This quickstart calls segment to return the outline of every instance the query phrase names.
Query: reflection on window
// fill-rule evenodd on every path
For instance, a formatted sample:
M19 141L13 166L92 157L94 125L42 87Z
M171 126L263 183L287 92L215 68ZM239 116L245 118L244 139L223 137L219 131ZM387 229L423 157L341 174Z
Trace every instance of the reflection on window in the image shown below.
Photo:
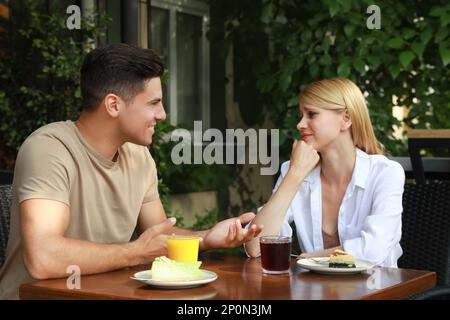
M151 37L152 44L151 46L154 51L160 55L162 59L166 69L170 68L169 63L169 12L168 10L152 7L151 10L151 31L152 39ZM170 113L170 106L169 85L167 80L163 87L163 104L166 110L166 112Z
M177 103L178 123L184 123L192 128L194 120L202 120L201 92L200 88L201 84L201 63L202 59L201 54L202 21L201 17L181 13L177 13L176 21L177 35L176 41L177 53Z

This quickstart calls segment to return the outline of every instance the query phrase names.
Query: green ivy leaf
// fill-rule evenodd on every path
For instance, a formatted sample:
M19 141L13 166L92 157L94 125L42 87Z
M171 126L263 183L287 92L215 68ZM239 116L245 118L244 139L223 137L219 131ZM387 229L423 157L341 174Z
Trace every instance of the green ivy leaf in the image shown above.
M308 64L313 64L316 60L316 56L313 54L312 54L308 56L307 61Z
M414 60L415 56L413 52L408 50L406 51L400 52L399 59L401 63L404 68L407 68L412 61Z
M390 39L386 42L386 44L389 48L398 49L402 47L404 43L403 39L398 37Z
M448 36L449 32L447 29L440 29L437 33L435 37L436 42L441 42L445 41Z
M339 11L339 3L337 1L333 0L327 0L325 1L324 1L326 5L328 5L329 12L331 17L335 16Z
M420 42L414 42L411 46L411 47L415 54L416 53L418 57L422 57L425 48L425 44Z
M353 63L353 67L361 74L363 74L365 71L365 64L363 60L364 59L358 58L357 57Z
M330 56L331 55L325 54L324 54L319 60L322 65L327 66L328 66L332 64L332 60Z
M286 91L288 88L292 80L292 75L290 74L283 74L280 80L280 88L282 91Z
M318 76L319 72L319 68L317 64L312 64L309 69L309 72L312 78L316 78Z
M433 33L433 31L429 28L427 28L420 36L421 39L424 45L426 45L432 37Z
M394 64L393 64L388 67L388 70L393 80L395 80L400 73L400 67L398 65Z
M337 72L340 77L344 77L344 78L349 76L350 72L350 68L348 64L343 63L338 66Z
M351 10L352 6L354 2L355 1L349 0L337 0L340 5L342 6L344 11L348 11Z
M261 21L266 24L267 24L272 20L273 16L273 7L272 3L265 3L262 9L261 17Z
M450 63L450 48L447 43L441 43L439 46L439 51L442 61L443 65L446 66Z
M432 10L429 11L429 15L432 16L436 17L440 16L443 12L442 8L437 6L430 9Z
M298 105L298 98L296 94L295 96L291 97L288 101L287 106L289 107L293 107Z
M367 58L368 64L371 69L375 69L381 64L381 60L379 56L375 55L369 55Z
M403 38L405 39L409 39L415 36L416 32L412 29L406 29L403 34Z
M446 13L445 12L442 16L441 14L440 20L441 18L441 27L445 28L450 22L450 15Z
M352 25L346 24L344 27L344 32L348 38L351 38L353 36L355 28L354 25Z
M325 77L326 78L330 78L335 77L335 71L330 67L332 66L326 66L324 69L323 73Z
M369 48L369 47L363 44L360 44L358 47L357 51L356 51L358 56L366 56L368 54Z
M310 41L312 36L312 32L310 30L306 30L302 32L301 31L301 36L300 36L302 41L307 42L309 42Z

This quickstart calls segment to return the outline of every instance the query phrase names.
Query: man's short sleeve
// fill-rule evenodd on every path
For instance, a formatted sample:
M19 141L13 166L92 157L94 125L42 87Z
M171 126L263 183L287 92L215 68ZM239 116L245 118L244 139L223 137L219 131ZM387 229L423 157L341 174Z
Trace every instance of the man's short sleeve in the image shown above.
M28 199L39 198L59 201L69 205L70 176L69 172L73 162L71 155L62 143L53 137L47 136L30 136L22 145L17 156L14 173L14 185L17 191L18 203Z
M149 168L150 176L148 183L148 187L143 200L143 203L150 202L158 198L159 198L158 187L158 181L156 165L154 160L150 154L151 153L147 150L146 149L147 157L146 155L148 165L147 167Z

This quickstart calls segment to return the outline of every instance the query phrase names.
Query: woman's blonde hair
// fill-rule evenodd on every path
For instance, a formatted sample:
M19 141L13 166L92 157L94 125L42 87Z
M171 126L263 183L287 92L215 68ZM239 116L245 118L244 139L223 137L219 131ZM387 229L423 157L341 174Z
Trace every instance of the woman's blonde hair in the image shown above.
M326 79L315 82L309 85L300 93L299 100L301 106L308 105L330 110L335 110L338 112L347 111L352 121L351 130L351 134L354 145L369 154L384 154L384 148L380 142L376 139L369 115L368 109L363 95L360 89L350 80L343 78L334 78L332 79Z

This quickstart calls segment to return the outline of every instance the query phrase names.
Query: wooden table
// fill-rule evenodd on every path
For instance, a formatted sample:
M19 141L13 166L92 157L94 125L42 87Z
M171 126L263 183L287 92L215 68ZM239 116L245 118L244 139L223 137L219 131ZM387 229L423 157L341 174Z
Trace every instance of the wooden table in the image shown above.
M436 276L433 272L404 269L384 268L375 267L371 272L353 275L324 275L312 273L299 267L293 258L289 275L266 275L261 272L260 259L250 259L240 256L215 253L201 256L202 268L218 273L217 281L195 288L176 290L157 289L128 278L135 273L142 270L149 269L149 266L142 266L106 273L81 277L81 289L67 289L66 279L47 280L21 285L20 290L20 299L181 299L262 300L335 300L348 299L352 300L361 299L402 299L418 292L426 290L435 286Z

